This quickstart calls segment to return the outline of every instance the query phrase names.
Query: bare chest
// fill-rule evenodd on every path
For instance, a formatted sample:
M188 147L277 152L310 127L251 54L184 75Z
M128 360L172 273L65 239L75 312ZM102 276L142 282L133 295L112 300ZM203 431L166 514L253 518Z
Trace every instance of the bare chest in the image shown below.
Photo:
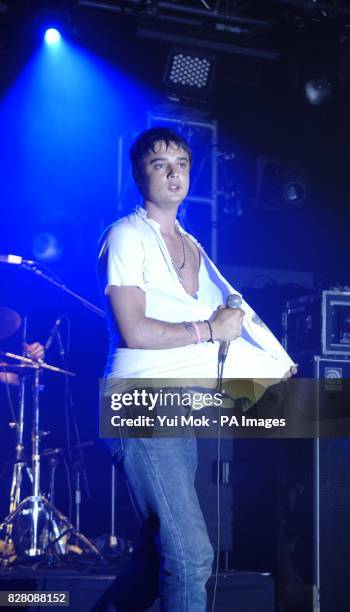
M188 294L192 296L197 293L199 285L199 278L200 256L198 249L192 241L184 235L178 234L174 237L163 235L164 240L168 250L171 260L173 266L180 282Z

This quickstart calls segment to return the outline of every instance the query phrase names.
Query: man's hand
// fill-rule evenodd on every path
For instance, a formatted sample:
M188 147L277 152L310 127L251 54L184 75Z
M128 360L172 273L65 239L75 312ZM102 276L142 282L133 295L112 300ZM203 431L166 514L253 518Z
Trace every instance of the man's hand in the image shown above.
M44 357L45 352L44 349L43 345L42 345L38 342L33 342L35 343L27 344L29 343L24 343L24 347L27 358L28 357L34 360L42 360Z
M282 380L285 381L292 377L293 375L297 374L298 370L298 364L294 365L292 365L288 371L285 374Z
M239 308L228 308L222 305L217 309L211 322L214 340L222 342L229 342L241 336L242 332L242 322L245 314L243 310Z

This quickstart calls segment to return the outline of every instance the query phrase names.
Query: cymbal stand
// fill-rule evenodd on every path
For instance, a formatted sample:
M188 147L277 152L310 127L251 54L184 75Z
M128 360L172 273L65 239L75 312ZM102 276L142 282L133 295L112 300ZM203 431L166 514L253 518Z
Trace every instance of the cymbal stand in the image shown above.
M30 522L29 535L29 545L24 551L24 556L31 558L48 558L50 563L52 559L51 547L53 547L58 557L66 553L66 548L61 539L69 533L71 533L80 540L86 549L96 555L99 559L103 559L102 555L92 542L82 534L76 530L66 517L45 498L40 492L40 441L41 433L39 428L40 404L39 400L40 392L40 378L41 368L39 363L35 369L33 391L32 451L32 473L33 477L32 494L18 504L17 508L5 519L4 524L13 526L14 519L26 510ZM8 537L4 543L2 562L6 565L9 561ZM47 545L44 540L48 540Z
M31 471L25 460L24 453L23 437L24 427L25 392L26 386L26 376L21 376L20 382L18 404L19 405L18 418L15 422L11 422L10 425L15 431L17 440L16 447L16 456L13 468L13 472L10 491L10 498L9 513L13 512L17 507L20 502L21 494L22 479L23 469L26 469L31 484L33 480Z
M23 470L25 468L29 479L32 484L33 478L30 468L27 464L24 457L24 447L23 443L24 423L25 402L26 380L26 376L21 374L20 379L18 399L18 419L13 413L14 421L8 425L15 430L16 436L16 456L13 468L10 492L9 514L14 512L20 502ZM6 531L5 542L10 545L12 529L12 524L6 524ZM23 344L26 340L27 326L27 317L23 318Z
M39 546L38 537L38 524L40 497L40 462L39 447L40 441L39 418L39 404L40 382L40 372L39 368L35 370L33 390L33 417L32 440L32 461L33 483L32 499L30 500L32 505L32 517L31 540L30 548L27 553L30 557L40 555L42 551Z

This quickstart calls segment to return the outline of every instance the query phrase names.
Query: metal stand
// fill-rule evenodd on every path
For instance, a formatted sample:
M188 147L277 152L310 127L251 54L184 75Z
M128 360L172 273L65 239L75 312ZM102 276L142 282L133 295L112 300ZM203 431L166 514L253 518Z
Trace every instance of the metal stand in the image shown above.
M80 434L74 412L74 407L70 383L69 376L65 375L65 404L66 422L68 425L69 415L72 421L77 443L74 448L71 446L69 433L67 428L68 456L73 469L75 492L75 519L77 532L80 528L80 517L82 496L81 482L82 478L85 485L87 497L90 498L90 495L87 472L84 463L83 447L86 445L80 443ZM59 351L63 368L67 367L66 355L65 350L60 332L58 330L56 335L58 344ZM72 451L75 450L73 459Z
M133 542L125 539L117 535L116 530L116 488L117 466L112 457L111 464L111 489L110 508L111 512L110 517L110 532L105 537L103 551L107 559L114 562L123 558L126 559L126 556L131 554L133 551Z
M17 439L16 448L16 457L13 468L13 473L11 482L10 497L9 514L11 514L17 507L20 502L23 470L25 468L31 484L33 480L31 472L25 460L24 455L23 435L24 427L25 388L26 379L24 375L20 380L19 397L19 407L18 420L9 424L11 428L15 429Z
M13 412L14 422L9 423L10 427L15 430L16 438L16 456L13 468L10 493L9 516L13 513L19 505L21 497L22 476L24 467L31 483L33 482L32 474L25 460L24 455L23 435L24 431L25 394L26 390L26 374L24 373L20 378L18 401L18 419ZM12 535L12 524L8 524L6 531L5 541L7 541L9 546L12 546L11 533ZM23 333L22 338L24 344L26 342L27 326L27 317L23 318Z
M116 547L118 542L116 534L115 525L115 505L116 493L115 488L116 468L112 460L111 469L111 532L109 538L109 547Z
M52 563L52 553L56 553L56 557L69 553L69 549L63 539L68 533L72 535L82 543L85 550L96 555L99 559L103 558L98 549L82 534L76 529L61 512L40 493L40 440L42 433L39 428L40 406L39 407L41 363L35 367L33 390L32 448L32 472L33 478L31 495L18 504L15 497L15 508L4 521L3 526L6 530L6 534L2 556L2 564L6 565L10 562L14 555L9 536L14 536L14 527L16 519L20 517L27 521L27 525L22 533L22 542L19 536L19 543L15 541L16 555L19 551L21 557L28 558L47 558L48 563Z

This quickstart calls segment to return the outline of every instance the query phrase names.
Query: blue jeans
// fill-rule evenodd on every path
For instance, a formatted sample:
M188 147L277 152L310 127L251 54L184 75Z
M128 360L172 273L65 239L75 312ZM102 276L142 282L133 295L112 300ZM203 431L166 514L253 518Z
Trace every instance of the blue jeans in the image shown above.
M176 438L127 438L120 440L123 454L122 464L130 492L143 524L143 538L130 561L116 581L119 585L119 594L114 600L117 612L142 611L147 609L156 598L157 589L159 593L161 612L206 612L206 583L212 571L213 550L209 540L206 527L194 484L197 465L197 449L196 440L192 435ZM138 598L142 589L144 587L144 604ZM120 591L121 586L124 590L124 597ZM118 592L117 584L114 592ZM118 598L121 603L118 608Z

